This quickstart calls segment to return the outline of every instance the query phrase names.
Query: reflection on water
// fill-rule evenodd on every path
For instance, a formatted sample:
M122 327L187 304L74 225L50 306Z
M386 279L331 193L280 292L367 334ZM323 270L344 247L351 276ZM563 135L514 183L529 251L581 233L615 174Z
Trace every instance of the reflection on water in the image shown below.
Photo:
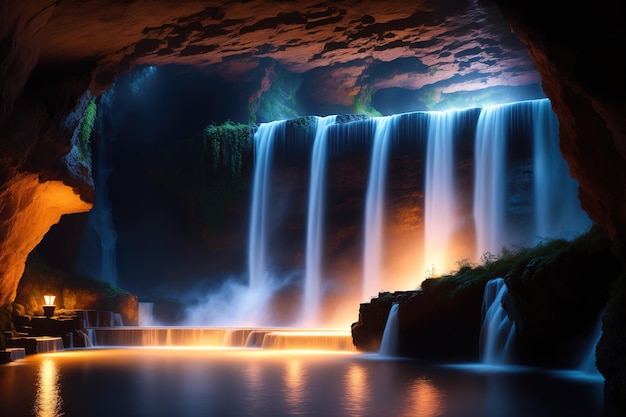
M423 378L418 378L410 383L407 390L408 406L403 415L406 417L432 417L440 415L444 409L442 401L443 397L442 393L437 389L433 383Z
M302 403L306 393L305 388L306 376L303 367L301 359L288 359L285 364L283 376L284 383L283 390L284 398L290 415L298 415L303 413Z
M347 416L358 417L363 416L367 407L366 401L369 396L368 377L366 368L361 363L353 363L348 366L345 377L345 383L344 383L346 392L344 404L344 408Z
M34 415L38 417L59 417L63 415L61 408L62 402L59 381L59 370L54 360L50 358L44 358L41 362L39 367L35 402L34 409Z
M13 417L112 417L197 416L276 417L293 415L313 417L378 417L382 416L439 417L598 417L603 415L602 382L561 376L553 373L516 369L494 372L487 368L437 366L409 360L374 359L362 354L331 352L274 351L224 348L169 348L90 349L29 356L15 365L0 365L0 414Z

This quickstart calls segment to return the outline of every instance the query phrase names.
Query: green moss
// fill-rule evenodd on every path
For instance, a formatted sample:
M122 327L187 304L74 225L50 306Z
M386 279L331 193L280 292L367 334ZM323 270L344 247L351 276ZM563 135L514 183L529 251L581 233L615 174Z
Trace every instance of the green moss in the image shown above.
M376 297L379 301L384 302L389 301L393 301L394 298L393 293L389 292L379 292L378 296Z
M116 302L119 297L130 295L130 292L127 291L103 281L94 281L95 284L104 295L105 308L110 311L118 312L116 306Z
M265 74L269 77L264 81L269 81L268 87L256 100L249 104L249 119L251 122L256 121L257 117L261 120L271 121L274 120L285 120L299 117L297 101L297 93L302 82L301 75L292 73L288 71L279 65L275 65Z
M428 278L421 284L423 291L442 293L447 298L455 298L459 292L465 291L471 288L482 289L487 281L500 277L504 277L510 274L517 276L522 273L531 260L537 260L535 265L536 273L541 273L542 268L547 268L554 263L555 259L565 256L576 256L582 253L592 253L600 244L606 244L606 240L598 228L593 228L588 232L570 242L564 239L552 239L546 240L533 247L527 248L503 249L501 253L497 255L488 252L482 255L480 265L473 265L467 260L457 261L458 272L437 278Z
M367 115L371 117L378 117L383 115L371 105L372 97L372 89L368 86L369 87L362 88L359 93L355 98L354 105L355 112L358 114L362 114Z
M81 159L85 161L89 158L90 152L91 137L95 123L97 111L97 106L94 98L92 98L86 107L79 133L79 138L78 147Z
M216 174L221 166L228 166L231 170L231 174L233 178L240 178L241 176L243 153L251 148L252 144L252 132L250 126L233 122L229 120L222 125L217 125L211 124L205 128L202 135L203 145L203 151L210 154L211 165L213 173ZM203 157L202 161L206 160Z
M247 184L242 175L245 155L251 153L254 130L252 126L227 121L221 125L210 124L202 131L201 152L198 166L195 170L196 180L191 182L195 188L189 194L197 196L197 205L202 223L213 231L218 231L223 220L228 206L242 194L247 188Z

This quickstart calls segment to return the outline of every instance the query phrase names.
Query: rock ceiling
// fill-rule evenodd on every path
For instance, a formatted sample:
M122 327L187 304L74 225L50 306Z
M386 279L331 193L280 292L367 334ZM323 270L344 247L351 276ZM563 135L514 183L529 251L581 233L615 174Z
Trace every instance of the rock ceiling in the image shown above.
M438 93L479 89L495 86L520 86L538 83L539 78L525 48L511 31L497 9L480 1L458 0L444 2L432 0L404 1L259 1L137 0L124 2L63 0L52 4L42 3L38 11L31 11L33 18L38 15L41 26L39 67L67 66L72 63L93 62L98 64L98 72L94 74L95 88L108 86L115 75L137 65L189 64L234 79L270 63L277 63L291 73L311 73L320 94L332 102L347 104L365 87L372 91L394 87L416 90L426 86L435 86ZM262 83L270 83L272 78L266 77Z

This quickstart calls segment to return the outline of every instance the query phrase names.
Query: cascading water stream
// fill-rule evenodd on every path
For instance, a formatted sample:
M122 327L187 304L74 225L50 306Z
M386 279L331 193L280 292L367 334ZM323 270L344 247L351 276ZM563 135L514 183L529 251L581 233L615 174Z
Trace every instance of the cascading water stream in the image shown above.
M535 210L560 211L570 210L580 213L572 223L576 232L581 233L588 225L580 222L584 215L574 192L561 194L558 200L538 196L561 192L570 178L544 170L544 164L559 172L559 167L550 165L557 138L548 99L460 111L416 113L338 122L334 116L318 117L312 151L308 187L294 186L293 191L309 197L305 216L302 207L288 203L292 186L280 163L273 161L274 147L281 152L302 152L304 142L298 126L282 121L261 124L255 135L255 161L248 247L249 283L247 287L232 286L233 297L220 297L202 306L220 306L220 310L232 311L222 323L233 325L275 324L262 321L277 311L290 311L279 323L325 326L322 316L329 317L335 313L322 311L322 306L333 304L342 285L361 285L362 293L357 295L365 303L383 291L407 289L396 276L406 267L411 272L432 264L443 274L466 255L476 263L486 251L496 254L506 245L534 245L539 234L543 239L562 226L559 216L537 221ZM293 248L293 253L304 254L304 271L297 266L292 275L278 260L277 212L289 219L306 219L304 225L293 223L290 230L303 231L302 247ZM337 227L344 213L328 204L343 204L346 194L350 200L346 207L359 215L364 208L364 221L359 218L347 230ZM324 251L329 239L339 237L343 247L331 253ZM357 259L353 241L362 245L362 269L348 262ZM205 323L217 314L202 313L194 324ZM302 298L284 299L285 295L302 294ZM422 253L400 253L406 247ZM329 273L329 277L322 277L322 268ZM545 150L538 142L549 146ZM289 159L291 154L279 154ZM548 230L544 224L555 227Z
M454 139L453 134L456 111L429 113L429 125L426 163L425 212L425 243L424 263L433 275L435 271L444 272L451 262L446 256L449 252L449 247L456 222L455 215L455 191L453 174L454 162Z
M397 116L373 118L375 129L366 196L365 239L363 281L363 292L362 299L366 301L378 294L383 281L382 274L384 211L387 167L389 150L392 132Z
M589 343L587 348L581 361L579 366L579 370L585 374L593 376L601 376L601 375L597 368L596 363L596 347L602 335L602 318L604 314L602 313L598 318L594 329L591 335Z
M107 130L112 124L101 121L110 111L112 91L101 95L98 107L98 116L96 120L95 129L97 148L97 157L94 168L94 190L95 194L94 205L88 216L88 223L99 238L100 248L100 269L92 272L97 273L97 278L117 287L117 262L116 253L117 233L113 222L111 202L109 198L108 187L108 180L112 170L111 141L115 135Z
M271 211L270 200L273 144L276 137L284 135L285 121L276 121L268 123L261 124L254 136L255 154L255 161L253 193L251 212L248 259L249 263L249 284L241 300L242 306L236 314L247 323L263 323L268 300L271 295L273 284L269 276L268 243L269 235L268 224Z
M255 147L255 165L249 241L249 286L251 291L264 291L267 287L268 262L267 257L267 223L271 211L270 204L270 197L272 158L272 148L275 137L280 133L284 134L285 121L276 121L260 125L254 137Z
M398 303L393 303L389 312L385 327L383 333L379 354L382 356L395 356L397 353L397 348L399 333L399 319L398 315L399 305Z
M509 352L515 332L514 322L510 320L506 312L502 306L502 299L508 290L503 278L497 278L487 281L484 292L482 310L482 325L480 335L480 354L482 363L488 365L503 365L507 364Z
M499 253L503 244L501 234L504 230L504 196L506 192L506 124L507 106L490 106L482 109L477 123L475 149L475 169L474 216L476 228L476 237L477 259L487 252Z
M532 110L534 157L533 171L534 175L536 232L538 236L561 236L569 238L579 230L581 224L590 223L585 213L574 204L563 204L564 201L577 201L578 186L576 181L570 177L567 164L559 150L558 133L559 126L557 116L551 111L551 102L547 99L531 101Z
M327 127L336 121L335 115L317 119L316 133L313 145L310 173L307 228L306 265L303 308L302 313L303 323L310 326L319 324L322 295L321 283L322 279L323 240L327 159Z

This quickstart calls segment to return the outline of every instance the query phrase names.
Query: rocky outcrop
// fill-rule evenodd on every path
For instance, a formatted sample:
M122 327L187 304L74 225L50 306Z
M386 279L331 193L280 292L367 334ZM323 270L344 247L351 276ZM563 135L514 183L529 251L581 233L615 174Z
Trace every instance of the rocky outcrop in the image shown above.
M359 320L352 324L353 341L358 350L375 353L379 350L388 314L392 304L398 303L399 333L397 351L397 355L446 362L477 362L479 357L479 341L481 322L482 295L486 278L481 276L468 286L464 276L428 279L422 283L422 289L415 291L381 293L369 303L361 304L359 311Z
M516 361L534 365L575 369L580 365L584 350L588 344L607 304L611 287L619 275L620 264L611 251L612 243L597 226L571 243L557 240L546 244L507 275L505 280L509 290L503 300L503 305L516 327Z
M391 305L398 302L399 332L398 355L446 362L479 361L484 287L488 280L504 275L508 290L502 305L517 329L509 357L512 362L537 366L575 369L580 366L591 337L609 298L610 289L619 274L620 264L611 251L612 243L597 226L590 231L573 241L555 240L505 255L497 260L475 267L466 266L454 275L423 281L421 290L380 294L369 303L361 304L358 321L352 325L353 342L359 350L370 352L378 351Z
M4 305L14 300L19 281L24 271L25 261L29 254L42 239L51 226L59 221L60 217L65 214L88 211L92 206L80 198L71 187L58 180L46 181L41 181L37 174L22 173L17 175L2 185L0 212L4 215L0 219L0 268L2 275L0 282L0 304Z

